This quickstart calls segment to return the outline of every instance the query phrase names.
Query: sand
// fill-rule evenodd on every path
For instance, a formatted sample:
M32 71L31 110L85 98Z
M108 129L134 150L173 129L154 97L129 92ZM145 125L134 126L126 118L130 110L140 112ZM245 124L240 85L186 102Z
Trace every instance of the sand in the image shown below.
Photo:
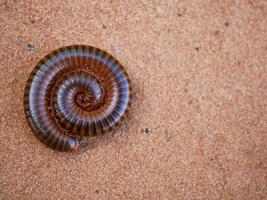
M266 148L267 124L267 2L263 0L173 1L116 1L55 1L32 1L2 0L0 4L1 46L0 60L0 199L6 200L21 199L151 199L264 199L267 195L267 152ZM39 60L51 51L59 47L72 44L83 44L96 46L107 51L116 57L126 68L132 81L133 89L133 105L127 123L116 131L114 136L108 135L98 139L86 152L75 154L58 153L46 147L35 137L29 128L23 112L23 91L28 75Z

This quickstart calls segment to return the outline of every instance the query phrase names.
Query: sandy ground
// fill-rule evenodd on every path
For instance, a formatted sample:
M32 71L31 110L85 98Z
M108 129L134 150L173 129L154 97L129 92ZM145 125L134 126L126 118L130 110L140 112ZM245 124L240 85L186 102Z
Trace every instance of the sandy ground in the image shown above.
M149 1L95 1L34 1L0 0L0 48L0 199L39 199L167 199L266 199L267 193L267 67L267 2L263 0L235 0ZM127 124L117 130L114 138L108 135L98 139L88 151L75 155L56 152L48 148L36 139L27 124L23 111L23 92L27 77L39 59L56 48L72 44L83 44L97 46L113 54L126 68L132 80L134 96L132 109Z

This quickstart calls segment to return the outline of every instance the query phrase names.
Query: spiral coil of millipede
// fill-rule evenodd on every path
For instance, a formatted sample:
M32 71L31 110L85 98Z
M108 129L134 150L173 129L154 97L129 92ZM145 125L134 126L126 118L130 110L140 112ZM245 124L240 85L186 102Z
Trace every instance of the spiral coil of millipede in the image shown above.
M80 142L83 138L92 137L110 131L122 122L128 112L131 101L131 87L129 78L123 66L112 56L106 52L96 47L81 45L74 45L60 48L50 53L39 61L30 75L25 88L24 97L24 108L25 114L31 128L35 134L43 143L52 148L59 151L76 151L80 146Z

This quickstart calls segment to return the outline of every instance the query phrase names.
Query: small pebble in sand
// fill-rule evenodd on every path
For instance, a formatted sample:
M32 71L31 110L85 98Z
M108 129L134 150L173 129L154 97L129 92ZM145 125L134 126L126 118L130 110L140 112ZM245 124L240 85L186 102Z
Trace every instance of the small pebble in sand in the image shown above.
M116 46L115 44L114 49L117 55L118 54L121 52L121 48L117 45Z
M165 132L166 139L167 143L169 141L173 138L173 134L168 131Z

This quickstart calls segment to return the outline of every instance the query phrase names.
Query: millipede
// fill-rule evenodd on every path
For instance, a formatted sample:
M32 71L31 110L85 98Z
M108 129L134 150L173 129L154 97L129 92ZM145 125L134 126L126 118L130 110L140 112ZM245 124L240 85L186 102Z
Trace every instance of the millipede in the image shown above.
M59 48L53 51L40 60L34 68L28 78L24 92L24 111L29 125L34 133L44 144L53 149L60 151L76 151L81 148L81 141L85 138L89 138L111 131L121 123L128 114L131 101L131 86L129 77L124 67L111 55L105 51L93 46L81 45L73 45Z

